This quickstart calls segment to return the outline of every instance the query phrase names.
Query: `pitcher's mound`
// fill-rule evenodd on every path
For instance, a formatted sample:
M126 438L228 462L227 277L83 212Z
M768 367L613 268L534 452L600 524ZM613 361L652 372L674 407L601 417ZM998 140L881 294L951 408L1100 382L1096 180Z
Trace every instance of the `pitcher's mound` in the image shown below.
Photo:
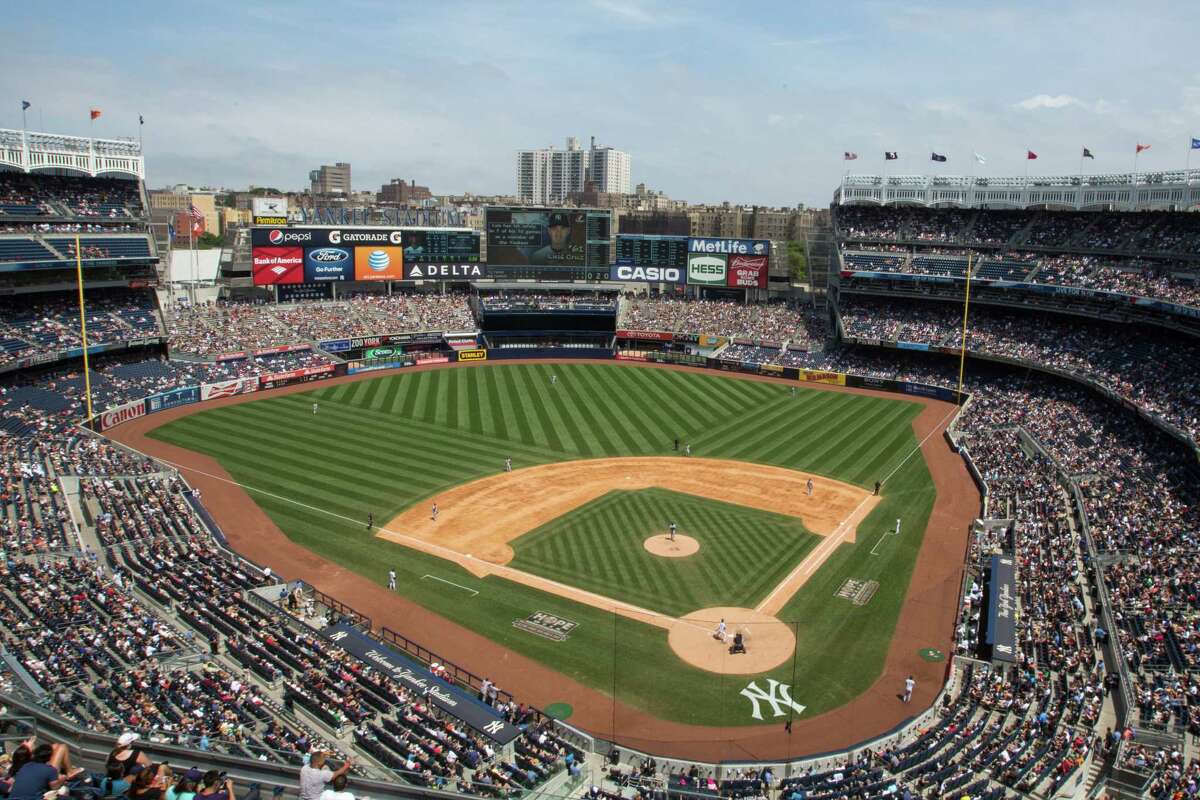
M667 534L660 534L647 538L644 542L644 546L647 551L654 555L671 558L689 557L699 551L700 544L695 538L677 533L673 542Z
M673 651L688 664L709 671L722 674L754 674L770 670L791 659L795 648L795 637L791 626L780 621L773 616L749 609L733 607L717 607L692 612L677 620L669 632L669 643ZM737 632L742 632L746 650L745 654L729 654ZM722 618L726 625L726 640L722 642L714 637Z

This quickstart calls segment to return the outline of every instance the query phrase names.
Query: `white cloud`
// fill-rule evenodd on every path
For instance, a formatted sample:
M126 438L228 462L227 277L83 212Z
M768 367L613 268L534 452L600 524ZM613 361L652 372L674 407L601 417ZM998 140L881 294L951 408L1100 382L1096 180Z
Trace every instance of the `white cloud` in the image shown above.
M642 25L649 25L654 24L658 21L656 17L635 0L593 0L593 5L597 8L623 20L627 22Z
M1049 109L1056 109L1071 106L1086 106L1087 104L1074 96L1062 94L1056 95L1039 94L1014 104L1018 107L1026 110Z

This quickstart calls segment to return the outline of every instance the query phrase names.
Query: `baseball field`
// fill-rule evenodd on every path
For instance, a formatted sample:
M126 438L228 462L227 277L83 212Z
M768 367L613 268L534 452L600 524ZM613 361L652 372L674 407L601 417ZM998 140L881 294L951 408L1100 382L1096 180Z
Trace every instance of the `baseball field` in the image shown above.
M785 717L803 720L846 703L865 691L880 676L937 494L912 424L925 406L902 399L734 378L716 374L574 362L570 364L495 364L405 372L323 386L182 414L147 433L152 439L212 457L288 538L323 560L383 586L394 568L398 594L510 650L656 718L703 726L754 726ZM787 634L773 643L788 651L763 670L712 638L706 609L752 610ZM672 643L682 624L701 631L699 661ZM775 682L791 688L786 704L751 701ZM767 649L768 629L746 626L752 658ZM495 678L505 670L482 654L465 668ZM696 551L685 555L666 536L671 522ZM572 704L574 698L539 696L537 702ZM872 497L874 482L885 478L880 497Z

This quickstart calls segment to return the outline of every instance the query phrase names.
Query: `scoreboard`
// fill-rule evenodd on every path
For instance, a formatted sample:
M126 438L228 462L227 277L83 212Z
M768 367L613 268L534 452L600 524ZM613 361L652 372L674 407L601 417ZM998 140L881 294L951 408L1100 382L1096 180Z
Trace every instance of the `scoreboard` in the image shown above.
M686 268L688 257L688 237L676 236L635 235L620 235L616 236L616 264L624 266L642 266Z
M403 233L404 259L405 263L443 263L468 264L480 262L480 234L472 231L446 230L419 230L405 229Z

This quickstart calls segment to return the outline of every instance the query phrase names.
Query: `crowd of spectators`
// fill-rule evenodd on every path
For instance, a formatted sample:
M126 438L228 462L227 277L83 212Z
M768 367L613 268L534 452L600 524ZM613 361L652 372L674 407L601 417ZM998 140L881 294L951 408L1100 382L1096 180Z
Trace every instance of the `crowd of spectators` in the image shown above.
M48 218L57 221L75 220L97 222L103 220L126 221L144 216L138 182L133 180L40 174L5 171L0 174L0 220L7 225L18 225L14 218L34 218L37 225L47 221L37 218Z
M618 327L633 330L682 331L782 343L787 341L808 342L808 329L803 310L781 303L762 305L723 300L689 300L660 297L630 297L623 302Z
M581 309L588 310L615 310L618 302L618 296L612 292L543 292L506 290L486 293L481 291L479 297L481 309L487 311L525 310L538 311L547 311Z
M1120 328L1072 317L1041 314L1032 325L1030 314L980 306L972 308L967 328L967 349L971 352L1020 360L1077 374L1108 389L1200 441L1200 376L1194 367L1200 357L1200 348L1189 340L1154 329L1142 329L1129 325ZM841 307L841 319L846 335L862 338L918 343L922 345L957 347L961 336L961 309L954 303L895 302L847 297Z
M333 302L315 303L275 304L220 301L193 306L179 306L166 312L171 351L210 357L230 352L257 350L288 343L409 331L464 331L476 328L467 294L399 293L393 295L365 294Z
M42 295L16 295L0 298L0 366L23 358L46 355L62 350L80 346L82 342L78 301L73 292ZM122 290L96 290L88 293L86 299L88 340L90 345L120 342L162 335L153 296L148 291Z

